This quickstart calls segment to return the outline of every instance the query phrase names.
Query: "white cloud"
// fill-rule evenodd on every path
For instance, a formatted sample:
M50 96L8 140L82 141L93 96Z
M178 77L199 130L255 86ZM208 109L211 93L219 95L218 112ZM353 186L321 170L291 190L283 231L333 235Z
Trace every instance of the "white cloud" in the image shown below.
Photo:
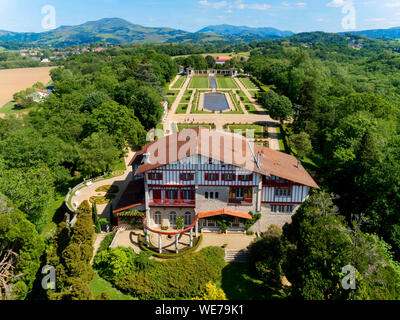
M198 2L201 6L205 7L209 7L217 9L228 6L228 2L226 1L214 2L210 2L206 0L202 0Z
M380 22L384 22L388 20L385 18L367 18L363 20L366 22L373 23Z
M229 8L224 12L228 13L232 13L232 9L238 9L242 10L245 9L262 10L266 10L268 9L272 6L266 3L252 4L247 4L242 0L237 0L232 4L230 4L226 1L215 2L211 2L207 0L202 0L198 2L199 5L206 8L212 8L216 9L225 8L223 7Z
M256 10L266 10L270 8L272 6L268 4L254 4L252 5L248 5L248 8Z
M296 3L296 6L302 8L303 8L307 7L307 3L303 2L300 2Z
M345 5L346 3L346 1L344 0L333 0L325 5L328 7L341 7Z
M396 1L396 2L385 3L385 5L383 6L390 8L395 8L400 7L400 1Z

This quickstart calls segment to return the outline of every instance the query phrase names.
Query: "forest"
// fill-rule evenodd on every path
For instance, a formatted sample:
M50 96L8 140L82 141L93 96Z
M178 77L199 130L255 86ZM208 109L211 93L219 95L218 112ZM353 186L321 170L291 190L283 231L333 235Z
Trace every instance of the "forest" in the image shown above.
M47 297L52 299L95 298L87 292L85 282L93 278L93 271L82 267L90 258L85 248L76 248L83 241L79 233L74 236L65 224L59 226L53 238L42 239L39 235L56 214L51 209L52 201L84 178L91 178L112 170L122 159L128 147L138 149L145 143L146 132L158 124L163 114L162 102L166 86L178 72L178 64L208 67L212 61L197 54L214 52L250 51L250 59L232 62L266 87L257 99L274 119L280 120L288 151L299 158L323 190L312 195L293 218L293 223L285 226L283 232L272 229L250 247L253 268L265 288L274 288L274 297L301 299L398 299L400 295L400 191L400 55L394 43L353 35L306 33L283 39L227 46L218 44L164 45L128 45L110 50L106 53L87 53L69 57L62 67L52 70L51 75L55 85L54 94L33 111L19 118L0 119L0 192L11 200L0 199L0 210L6 211L13 203L17 217L26 219L17 225L17 229L29 228L33 230L34 262L26 271L27 275L16 297L24 299L33 286L33 275L37 270L39 256L45 252L43 241L47 241L47 260L60 262L60 272L71 275L71 280L64 276L65 287L72 286L86 289L70 293L61 290ZM100 270L122 289L145 298L189 298L182 292L173 292L167 297L158 292L147 293L146 281L154 281L154 273L149 273L150 280L143 277L143 268L152 268L147 257L125 258L126 267L136 266L139 274L109 275L110 270ZM342 267L347 264L356 265L361 286L355 292L343 294L337 287ZM110 259L127 254L122 252L108 252L95 261L99 269ZM283 275L293 284L289 293L277 285ZM13 233L9 232L5 218L0 223L0 228L8 229L6 246L0 248L0 254L12 241ZM82 232L92 235L91 226L82 226ZM82 258L75 267L73 254ZM171 59L176 55L191 55L185 58ZM361 49L355 49L348 44L361 44ZM64 248L71 256L60 256ZM14 251L20 254L24 251L22 247ZM162 269L166 274L171 264ZM207 262L198 268L208 268ZM134 287L132 278L138 281Z

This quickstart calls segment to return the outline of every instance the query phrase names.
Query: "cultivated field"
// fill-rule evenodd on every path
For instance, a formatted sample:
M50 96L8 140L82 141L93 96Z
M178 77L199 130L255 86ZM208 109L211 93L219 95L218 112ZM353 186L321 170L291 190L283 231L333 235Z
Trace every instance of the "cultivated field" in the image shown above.
M13 94L19 91L24 90L30 87L37 82L41 82L46 85L51 79L49 74L50 70L55 67L44 67L40 68L32 68L12 69L0 70L0 114L1 112L1 107L6 104L13 99Z

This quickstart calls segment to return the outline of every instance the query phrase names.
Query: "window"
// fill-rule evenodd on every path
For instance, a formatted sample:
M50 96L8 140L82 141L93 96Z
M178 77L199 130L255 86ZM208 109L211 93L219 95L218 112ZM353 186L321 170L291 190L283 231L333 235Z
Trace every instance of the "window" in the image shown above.
M281 205L279 206L271 206L271 212L273 213L288 214L292 214L294 209L294 206L289 206Z
M168 190L166 191L167 199L170 200L177 200L178 196L177 198L177 191L175 190Z
M205 192L205 199L209 199L209 193L207 192Z
M190 226L192 222L191 221L191 214L192 213L188 212L186 213L185 214L185 224L186 226Z
M182 196L183 200L193 200L192 193L192 191L190 190L183 190L182 192Z
M240 175L239 177L239 181L251 181L253 177L252 175Z
M180 175L180 179L184 181L192 181L194 179L194 175L189 173L184 173Z
M214 192L211 192L210 195L210 199L214 199Z
M232 174L224 174L223 176L223 180L226 181L233 181L235 178L236 177Z
M153 200L158 200L158 201L162 199L162 197L161 190L153 190Z
M275 195L278 197L290 197L291 195L291 189L285 188L283 189L276 189L275 191Z
M215 194L215 199L219 199L219 193L217 191Z
M176 214L175 212L171 212L169 215L169 221L171 226L175 226L176 224Z
M157 225L157 226L161 225L161 214L160 212L156 212L154 217L155 225Z
M209 173L211 174L206 174L206 180L209 181L217 181L218 179L218 174L214 173Z
M244 197L244 189L242 188L237 188L236 191L236 198L239 199L243 199Z
M160 173L150 173L149 175L149 179L152 180L162 180L163 178L162 174Z

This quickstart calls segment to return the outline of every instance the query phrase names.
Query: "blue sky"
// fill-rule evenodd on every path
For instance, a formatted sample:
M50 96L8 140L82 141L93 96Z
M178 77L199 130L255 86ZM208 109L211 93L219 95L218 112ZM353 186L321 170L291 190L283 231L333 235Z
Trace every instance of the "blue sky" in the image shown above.
M44 16L41 12L44 5L53 5L56 11L56 26L67 25L74 25L107 17L118 17L123 18L133 23L146 26L169 27L191 31L196 31L205 26L212 24L222 24L245 25L255 27L270 27L297 32L318 30L332 32L344 31L348 28L359 30L374 28L385 28L400 26L400 1L392 0L248 0L151 0L144 1L128 0L0 0L0 30L40 32L44 30L42 26L42 20ZM343 24L343 19L354 13L351 26Z

